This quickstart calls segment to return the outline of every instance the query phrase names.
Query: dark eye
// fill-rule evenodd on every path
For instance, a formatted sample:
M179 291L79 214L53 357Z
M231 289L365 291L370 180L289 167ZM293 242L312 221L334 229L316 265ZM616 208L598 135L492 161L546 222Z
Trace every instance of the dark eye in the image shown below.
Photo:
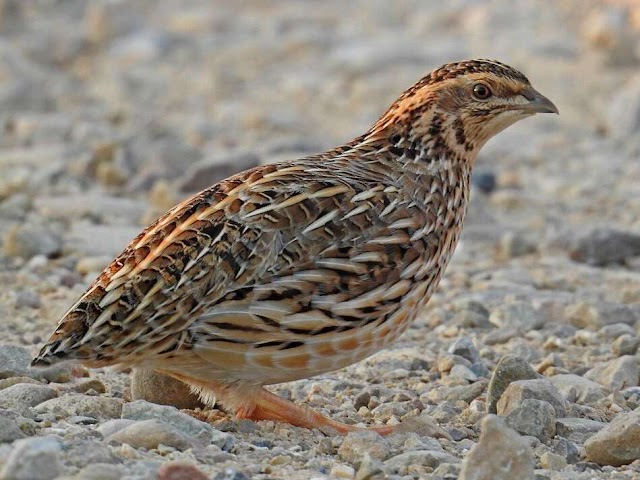
M490 89L486 84L482 83L478 83L473 86L473 95L476 99L481 100L485 100L492 96L492 93Z

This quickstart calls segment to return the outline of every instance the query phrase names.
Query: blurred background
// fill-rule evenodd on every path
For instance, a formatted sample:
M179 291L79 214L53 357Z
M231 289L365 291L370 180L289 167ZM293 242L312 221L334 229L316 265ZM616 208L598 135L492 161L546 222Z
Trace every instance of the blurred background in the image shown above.
M562 116L542 116L522 122L489 142L478 160L474 199L459 259L470 262L530 254L546 257L558 246L577 259L593 261L571 243L582 229L603 225L624 231L631 269L638 270L636 233L640 232L640 134L640 7L633 1L520 0L394 1L156 1L4 0L0 2L0 285L0 317L9 325L9 340L33 345L103 267L144 226L181 199L237 171L259 164L315 153L347 141L364 132L403 90L441 63L474 57L494 58L521 69L538 89L557 103Z
M618 478L623 469L598 470L594 463L617 465L630 461L600 457L619 446L626 456L631 440L614 435L588 449L584 440L623 411L640 410L638 363L640 312L640 3L636 0L351 0L282 1L0 0L0 412L0 478L38 478L33 469L41 467L49 479L68 469L69 478L155 478L166 459L196 459L200 468L218 480L258 478L353 478L372 478L376 468L351 452L368 451L372 445L328 437L287 426L222 419L211 432L214 444L184 451L202 425L186 415L148 404L123 403L140 380L109 371L61 368L45 374L27 366L63 314L118 252L148 224L178 201L238 171L264 163L310 155L341 144L366 131L395 98L425 74L444 63L476 57L497 59L524 71L536 89L554 101L562 115L541 115L518 123L489 142L480 153L474 173L471 205L460 246L428 307L392 348L339 372L276 387L277 393L352 422L393 423L419 414L429 422L428 436L395 436L394 443L373 440L388 473L431 479L456 478L461 460L476 443L486 405L498 402L485 389L502 356L511 353L557 383L570 406L563 429L550 404L542 421L538 410L521 410L517 430L532 435L527 422L549 425L535 450L537 479ZM173 450L147 429L118 448L108 442L113 423L147 419L150 414L186 429ZM489 446L491 453L521 455L520 446ZM446 428L452 438L432 439L434 421ZM629 467L624 478L638 478L638 460ZM235 461L245 473L222 470ZM166 388L152 381L150 388L165 394Z

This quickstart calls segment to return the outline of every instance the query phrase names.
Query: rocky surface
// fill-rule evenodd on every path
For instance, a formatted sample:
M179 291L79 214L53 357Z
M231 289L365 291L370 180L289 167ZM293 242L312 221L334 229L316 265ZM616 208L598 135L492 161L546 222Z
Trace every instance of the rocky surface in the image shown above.
M632 0L574 0L417 2L360 1L280 2L147 1L35 2L8 0L0 2L0 433L0 479L299 479L516 478L547 480L628 479L640 477L638 346L640 342L640 162L640 11ZM425 72L445 62L470 57L497 58L522 69L538 89L556 102L562 114L524 120L487 144L478 158L472 201L461 243L429 307L394 346L354 366L315 378L272 387L275 392L349 423L402 425L385 440L368 433L331 438L316 432L268 422L237 421L216 408L201 410L195 399L148 378L110 370L63 366L42 370L29 369L29 360L62 315L107 264L143 227L191 192L252 165L306 155L343 143L366 130L387 105ZM170 401L181 396L190 412L141 400ZM512 458L511 472L500 469Z

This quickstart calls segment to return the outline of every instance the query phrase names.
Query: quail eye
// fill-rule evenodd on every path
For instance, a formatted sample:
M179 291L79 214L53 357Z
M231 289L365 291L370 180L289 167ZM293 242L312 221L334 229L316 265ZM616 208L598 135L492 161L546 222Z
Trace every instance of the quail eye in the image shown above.
M491 90L486 84L478 83L473 86L473 95L476 99L481 100L485 100L492 96Z

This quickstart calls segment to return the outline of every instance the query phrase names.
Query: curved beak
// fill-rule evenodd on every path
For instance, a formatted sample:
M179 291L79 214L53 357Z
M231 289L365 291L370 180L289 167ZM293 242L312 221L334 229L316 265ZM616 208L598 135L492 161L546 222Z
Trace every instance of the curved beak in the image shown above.
M521 92L521 93L529 102L519 106L519 108L526 112L533 113L552 113L559 114L558 109L551 100L541 94L531 87L530 87Z

